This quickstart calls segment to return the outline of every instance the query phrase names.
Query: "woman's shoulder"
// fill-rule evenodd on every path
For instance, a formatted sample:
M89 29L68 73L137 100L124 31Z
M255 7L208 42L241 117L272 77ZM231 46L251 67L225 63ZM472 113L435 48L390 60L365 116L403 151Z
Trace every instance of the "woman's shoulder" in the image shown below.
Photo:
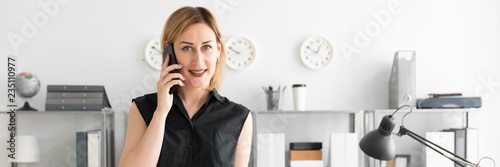
M250 112L250 111L247 107L242 104L233 101L224 96L219 95L218 99L227 107L231 109L232 112L239 112L244 113L246 114Z
M142 96L137 97L133 99L132 100L133 103L134 101L139 111L143 117L148 126L153 116L154 111L156 110L157 104L157 93L149 93L151 94L146 94Z

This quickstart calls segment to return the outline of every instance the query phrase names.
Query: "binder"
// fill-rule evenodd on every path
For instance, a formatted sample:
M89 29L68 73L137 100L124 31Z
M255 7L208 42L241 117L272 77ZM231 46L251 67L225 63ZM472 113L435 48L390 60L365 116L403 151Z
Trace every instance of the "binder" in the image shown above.
M389 82L389 106L391 109L395 109L403 105L409 105L412 107L416 107L416 55L415 51L397 51L394 57L392 69Z
M111 108L104 86L100 85L47 85L47 90L46 103L45 110L50 111L99 111L103 110L107 108Z
M445 132L450 132L454 133L454 137L455 145L454 144L455 151L454 153L461 157L466 159L471 162L478 162L478 157L479 157L478 153L479 141L479 133L478 129L472 128L462 128L458 129L452 129L442 130ZM460 165L456 164L455 163L455 167L460 167Z
M101 167L102 148L101 139L101 131L91 131L87 132L87 161L88 167Z
M87 132L77 132L76 135L76 167L87 167Z

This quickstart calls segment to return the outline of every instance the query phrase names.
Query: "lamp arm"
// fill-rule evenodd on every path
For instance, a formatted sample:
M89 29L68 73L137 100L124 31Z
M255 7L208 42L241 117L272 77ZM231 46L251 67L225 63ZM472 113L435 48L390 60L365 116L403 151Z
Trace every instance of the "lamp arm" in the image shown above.
M411 131L407 129L403 126L402 127L401 125L400 130L398 133L399 136L407 135L409 136L420 143L430 148L436 152L449 159L459 165L463 167L464 167L467 165L468 165L472 166L477 167L478 165L471 162L457 155L426 139ZM434 146L454 156L455 157L450 157L443 153L437 149L433 147ZM466 165L462 165L465 164L467 164Z

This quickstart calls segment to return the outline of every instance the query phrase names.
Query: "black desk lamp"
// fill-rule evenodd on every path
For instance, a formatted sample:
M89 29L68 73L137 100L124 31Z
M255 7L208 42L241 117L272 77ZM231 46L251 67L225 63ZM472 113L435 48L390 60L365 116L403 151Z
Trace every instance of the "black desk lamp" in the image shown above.
M407 135L422 144L423 144L459 165L464 167L468 165L471 166L477 167L479 163L477 164L472 163L461 157L424 138L409 130L404 127L403 122L398 133L393 133L392 130L394 129L395 123L393 116L397 111L404 107L409 107L410 111L403 116L402 121L405 116L412 112L412 107L408 105L403 105L396 110L393 114L384 116L378 128L368 133L363 137L359 143L359 146L364 153L376 159L383 160L391 160L395 158L395 144L393 140L390 135L393 134L400 136ZM448 156L440 151L444 151L454 156Z

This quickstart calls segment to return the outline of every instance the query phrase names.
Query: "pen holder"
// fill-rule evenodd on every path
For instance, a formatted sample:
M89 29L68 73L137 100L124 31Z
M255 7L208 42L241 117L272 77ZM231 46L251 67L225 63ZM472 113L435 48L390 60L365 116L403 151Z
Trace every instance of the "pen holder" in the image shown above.
M266 92L265 90L265 95L267 103L267 110L281 110L282 106L283 96L284 92L282 91L277 91L267 90Z

